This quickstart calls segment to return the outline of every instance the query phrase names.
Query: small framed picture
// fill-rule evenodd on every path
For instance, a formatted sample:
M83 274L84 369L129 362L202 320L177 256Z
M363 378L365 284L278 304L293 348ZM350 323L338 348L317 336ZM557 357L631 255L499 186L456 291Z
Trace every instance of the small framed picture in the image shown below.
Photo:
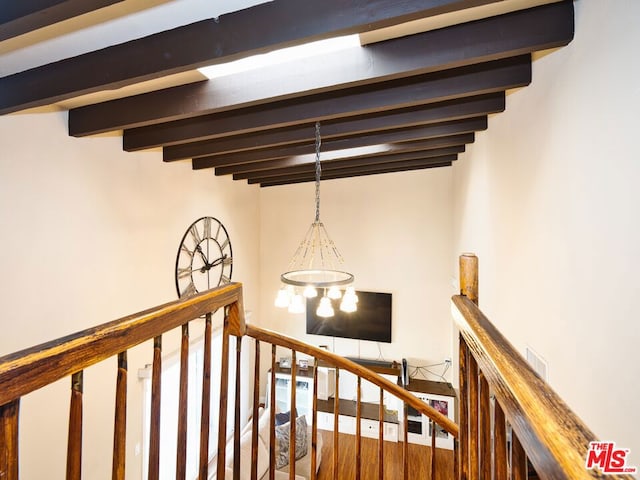
M279 362L280 369L281 368L291 368L291 357L280 357Z
M308 359L300 359L298 363L300 369L303 370L307 370L308 368Z

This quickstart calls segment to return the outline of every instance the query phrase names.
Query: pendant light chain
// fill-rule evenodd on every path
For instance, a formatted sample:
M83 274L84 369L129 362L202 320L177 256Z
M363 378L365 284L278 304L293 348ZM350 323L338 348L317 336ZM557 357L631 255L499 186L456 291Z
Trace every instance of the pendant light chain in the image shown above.
M320 153L321 140L320 133L320 122L315 122L315 155L316 153L315 162L316 169L315 172L315 197L316 205L315 222L319 222L320 216L320 180L321 176Z

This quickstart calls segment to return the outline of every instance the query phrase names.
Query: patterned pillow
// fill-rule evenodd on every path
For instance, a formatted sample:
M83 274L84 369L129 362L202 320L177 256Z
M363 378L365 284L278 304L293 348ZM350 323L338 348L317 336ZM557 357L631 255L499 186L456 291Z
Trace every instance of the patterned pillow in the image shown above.
M286 411L288 412L280 413L276 413L275 416L275 424L276 426L280 426L285 424L289 422L291 418L291 411Z
M279 469L289 464L289 450L290 424L289 422L282 425L275 427L276 451L276 468ZM296 419L296 440L295 461L307 455L308 449L307 426L306 417L303 415Z

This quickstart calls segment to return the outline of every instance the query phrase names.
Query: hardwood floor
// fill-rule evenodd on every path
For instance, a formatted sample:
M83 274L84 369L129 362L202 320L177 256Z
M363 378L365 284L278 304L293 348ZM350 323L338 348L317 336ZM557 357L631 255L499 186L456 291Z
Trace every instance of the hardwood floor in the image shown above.
M318 473L318 480L347 479L355 479L356 458L355 453L355 435L340 434L339 439L338 472L334 475L333 466L333 432L320 431L317 433L323 435L322 459ZM409 470L407 478L413 480L430 478L430 448L423 445L409 444ZM377 439L361 438L361 480L378 480L378 443ZM384 442L384 479L403 479L402 442ZM453 452L445 449L436 449L436 475L434 480L449 480L454 478L453 459Z

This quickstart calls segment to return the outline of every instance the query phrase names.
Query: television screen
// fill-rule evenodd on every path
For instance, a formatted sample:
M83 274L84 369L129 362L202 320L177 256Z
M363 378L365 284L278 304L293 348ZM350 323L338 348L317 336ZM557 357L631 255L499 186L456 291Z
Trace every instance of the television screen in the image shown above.
M373 341L391 343L392 293L382 293L357 291L358 299L357 311L350 313L341 312L339 308L340 300L332 300L335 316L326 318L318 316L316 312L320 297L307 299L306 310L306 330L308 334L314 334Z

